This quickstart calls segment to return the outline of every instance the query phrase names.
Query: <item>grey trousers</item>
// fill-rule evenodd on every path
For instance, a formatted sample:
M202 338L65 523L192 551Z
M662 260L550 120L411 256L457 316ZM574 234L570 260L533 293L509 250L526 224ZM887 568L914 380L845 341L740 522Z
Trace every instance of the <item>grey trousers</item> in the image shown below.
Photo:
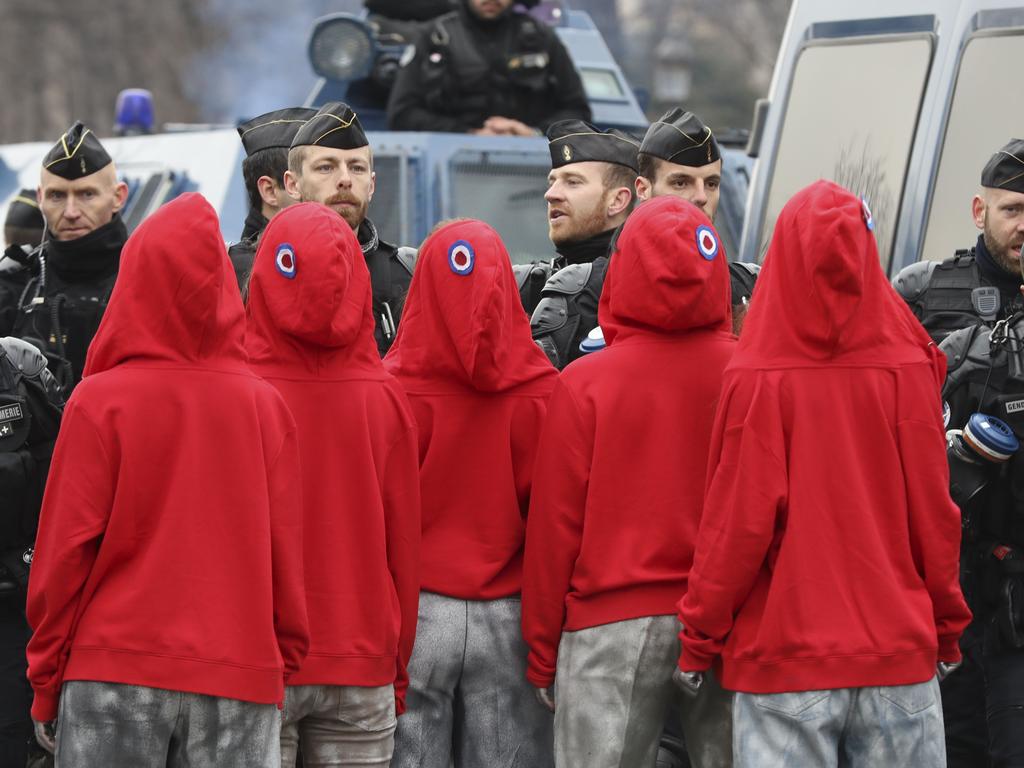
M399 719L392 765L398 768L540 768L552 767L552 715L537 703L525 675L527 650L520 629L521 606L518 598L468 602L422 591L420 598L416 641L409 667L410 684L407 696L407 711Z
M681 627L674 615L637 618L562 634L556 668L555 754L557 768L654 768L659 741L669 704L677 696L687 748L693 768L728 768L731 764L732 693L724 691L709 672L697 698L682 695L671 680L680 652L678 634Z
M276 706L138 686L86 681L67 681L62 688L56 734L56 768L129 768L280 768L279 736L280 720Z
M737 693L734 705L734 757L737 768L752 768L772 765L858 768L881 766L912 766L916 768L945 768L946 760L943 721L938 682L933 680L915 685L826 690L763 695Z
M374 687L312 685L308 686L291 686L287 688L281 728L281 763L284 768L294 768L300 743L305 768L319 768L323 766L388 766L392 757L396 719L393 685Z

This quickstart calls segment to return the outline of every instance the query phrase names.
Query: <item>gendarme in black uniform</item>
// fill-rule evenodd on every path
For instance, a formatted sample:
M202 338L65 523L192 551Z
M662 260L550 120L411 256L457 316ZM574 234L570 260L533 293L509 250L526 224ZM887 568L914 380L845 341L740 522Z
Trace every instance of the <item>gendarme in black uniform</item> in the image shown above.
M251 269L259 238L269 221L264 212L264 204L258 188L259 171L253 172L253 168L260 168L279 188L283 189L289 148L298 130L311 117L316 114L316 110L307 108L286 108L265 113L240 124L237 128L246 156L242 164L249 206L240 240L228 248L228 254L234 268L240 289L244 287Z
M557 256L552 263L553 274L545 283L540 300L531 316L531 329L533 337L555 367L561 369L582 355L580 344L597 325L597 314L601 290L609 261L611 246L616 229L612 228L578 241L560 243L556 246ZM613 129L603 132L581 120L566 120L552 125L548 131L549 147L553 170L575 163L596 162L624 165L635 174L639 144L625 133ZM523 272L521 268L516 271L518 280ZM520 280L521 295L524 286Z
M459 9L439 17L415 43L415 54L400 70L389 98L388 119L391 130L465 132L481 128L488 117L501 116L518 120L541 131L556 121L573 118L590 119L590 109L579 74L555 32L533 18L510 8L493 20L480 19L469 7L469 0L462 0Z
M24 339L40 348L47 356L50 368L66 397L81 378L88 347L97 330L116 280L121 250L127 238L127 230L119 215L115 214L110 222L75 240L58 241L49 233L37 255L37 262L26 268L32 276L23 283L13 314L8 310L0 313L11 321L11 328L0 328L0 335L7 334ZM111 163L111 158L89 129L76 122L47 155L43 164L48 171L66 179L74 180L96 173Z
M1024 451L1003 464L959 464L951 458L952 493L965 517L961 551L961 582L974 617L960 641L963 666L943 681L942 690L948 765L954 768L995 765L1024 765L1024 645L1015 647L1012 636L1016 630L1024 644L1024 614L1020 601L1024 593ZM961 430L974 412L1006 421L1019 438L1024 439L1024 320L1020 293L1021 273L1007 271L991 257L982 235L973 249L961 252L941 263L923 262L903 269L892 282L949 359L943 395L948 407L948 428ZM994 155L983 169L981 186L1024 193L1024 142L1015 140ZM985 476L986 486L974 496L964 492L968 484L957 476L966 467Z
M416 255L416 248L398 247L381 240L373 223L366 217L355 230L370 273L375 324L375 337L380 355L384 356L394 341L406 295L412 276ZM339 102L328 102L298 130L290 147L319 146L347 150L370 146L355 113L346 104Z
M918 262L901 270L893 280L893 286L901 295L935 341L940 342L954 331L982 322L989 324L1007 317L1024 307L1024 302L1020 294L1021 276L1019 272L1007 272L988 252L983 234L972 249L956 251L954 256L940 263L929 261ZM1003 189L1024 193L1024 140L1013 140L991 158L982 173L981 185L988 188Z

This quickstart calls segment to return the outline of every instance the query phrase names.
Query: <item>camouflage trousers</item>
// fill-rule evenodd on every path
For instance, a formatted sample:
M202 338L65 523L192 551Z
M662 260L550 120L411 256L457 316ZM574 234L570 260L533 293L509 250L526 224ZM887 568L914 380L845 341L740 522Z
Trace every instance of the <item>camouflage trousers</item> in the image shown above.
M856 768L880 766L912 766L916 768L945 768L946 762L943 721L938 682L934 679L913 685L810 691L762 695L739 693L735 696L733 725L734 763L737 768L752 768L772 765Z
M375 687L317 685L291 686L287 688L281 731L282 768L294 768L300 744L304 768L321 768L327 766L376 766L388 768L392 756L396 723L394 685Z
M56 734L56 767L61 768L129 767L134 768L196 768L210 766L221 768L280 768L280 719L277 706L138 686L86 681L67 681L62 688Z
M679 622L673 614L638 618L562 633L556 668L555 756L557 768L653 768L660 738L671 701L676 698L688 754L693 768L728 768L731 764L731 693L724 691L709 671L697 697L683 696L671 679L679 657Z

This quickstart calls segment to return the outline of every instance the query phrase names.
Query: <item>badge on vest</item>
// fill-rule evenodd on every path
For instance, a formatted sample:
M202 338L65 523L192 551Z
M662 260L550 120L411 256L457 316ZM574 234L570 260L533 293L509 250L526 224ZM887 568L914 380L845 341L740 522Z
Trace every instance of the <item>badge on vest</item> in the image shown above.
M22 399L12 395L0 395L0 451L16 450L27 439L30 427L30 421L25 412Z

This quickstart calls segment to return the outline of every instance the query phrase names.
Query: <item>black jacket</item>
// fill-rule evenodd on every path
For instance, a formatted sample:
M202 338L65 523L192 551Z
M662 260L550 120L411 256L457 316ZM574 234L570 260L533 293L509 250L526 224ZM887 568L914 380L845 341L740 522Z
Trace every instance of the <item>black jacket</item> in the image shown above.
M527 15L509 12L493 22L481 22L464 6L439 18L417 40L415 56L400 69L387 106L389 126L392 130L464 132L480 128L488 117L499 116L516 119L542 131L552 122L570 118L591 119L591 112L579 74L554 31Z
M365 257L371 280L375 326L374 334L381 357L385 355L394 340L412 274L415 258L415 250L410 248L400 248L381 240L371 220L365 219L357 231L357 237Z

